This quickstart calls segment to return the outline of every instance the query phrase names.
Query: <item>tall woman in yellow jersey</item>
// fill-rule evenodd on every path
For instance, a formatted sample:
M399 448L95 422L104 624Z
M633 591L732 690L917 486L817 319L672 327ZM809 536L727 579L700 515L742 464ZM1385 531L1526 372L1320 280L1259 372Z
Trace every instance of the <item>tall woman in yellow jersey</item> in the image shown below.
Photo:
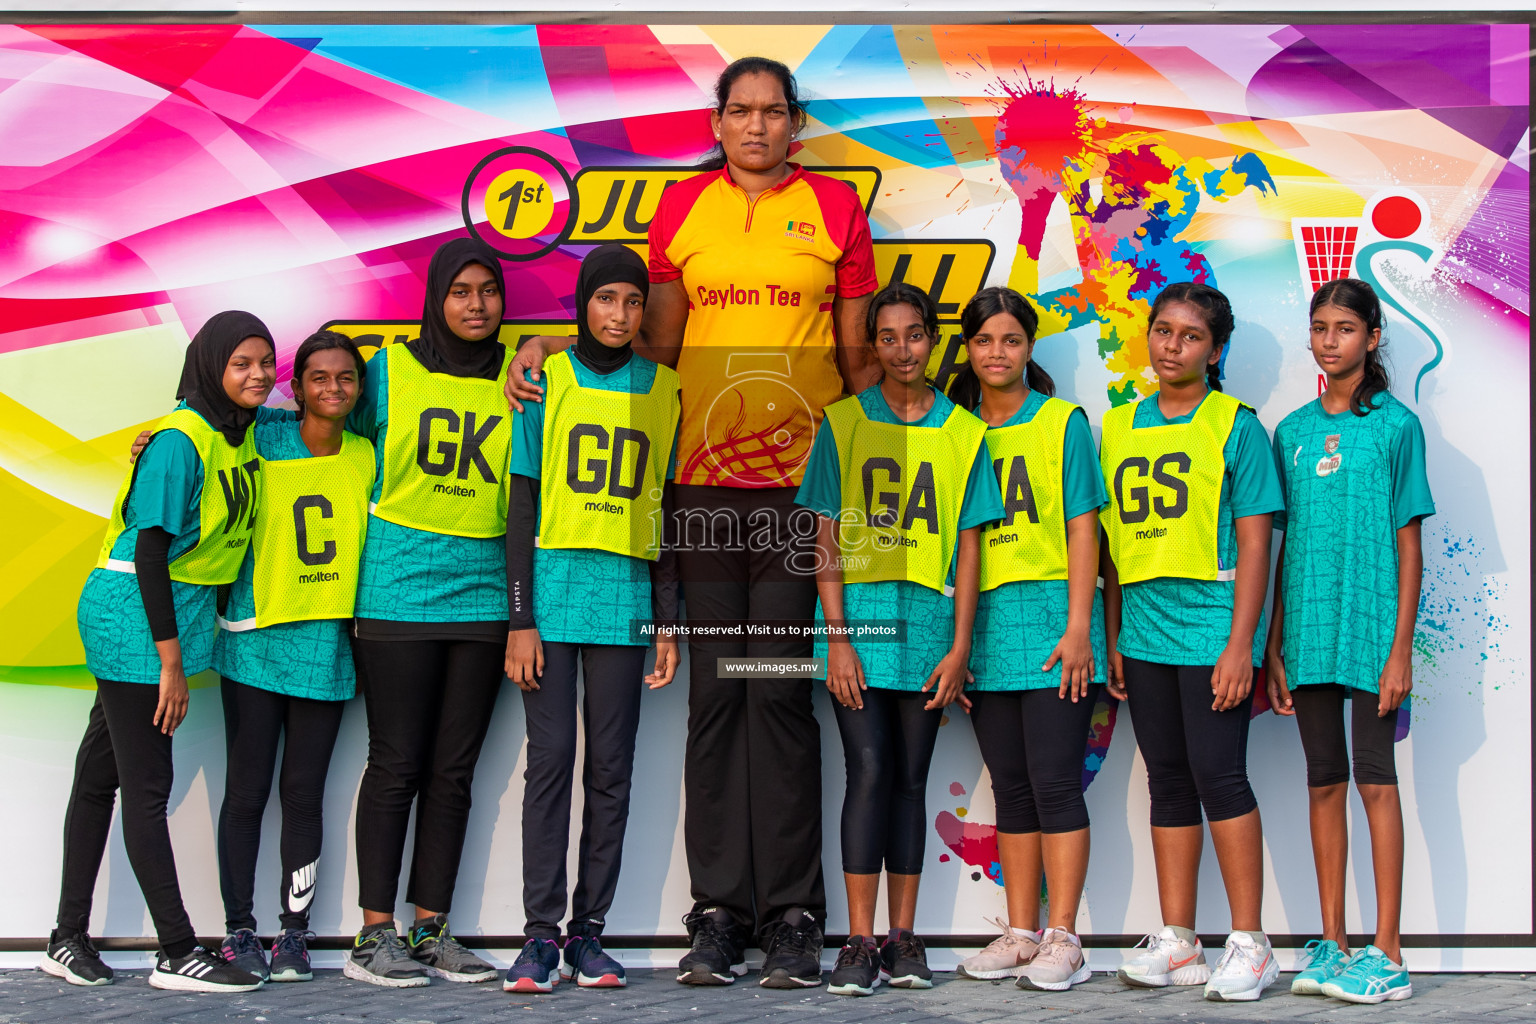
M1207 999L1253 1000L1278 977L1274 957L1260 922L1263 881L1263 849L1259 810L1248 780L1246 754L1254 672L1264 652L1263 605L1268 579L1271 519L1284 503L1265 433L1251 408L1220 391L1220 363L1236 322L1226 295L1202 283L1180 283L1165 288L1150 308L1147 344L1159 391L1135 404L1112 408L1103 419L1100 461L1111 500L1103 519L1108 541L1105 600L1112 691L1127 701L1148 776L1153 846L1164 927L1119 970L1122 981L1141 986L1204 984ZM1207 965L1196 931L1196 890L1203 841L1202 809L1209 825L1229 900L1232 930L1214 971Z
M960 965L962 975L982 979L1017 977L1019 987L1061 991L1090 977L1075 926L1089 858L1089 819L1082 788L1084 752L1106 667L1102 603L1097 593L1099 512L1107 500L1089 424L1080 407L1054 397L1054 381L1032 357L1038 317L1028 300L1009 288L988 288L974 296L961 313L968 360L950 389L950 396L987 423L986 445L1004 506L1004 518L981 532L980 589L972 653L971 720L991 780L997 811L998 845L1009 914L999 938ZM1038 932L1042 868L1049 887L1049 927Z
M214 641L215 587L234 582L250 541L260 476L252 425L275 380L275 354L268 329L250 313L228 311L213 316L188 345L176 410L162 420L118 493L96 568L88 575L79 604L79 624L88 667L97 680L96 697L76 761L74 782L65 816L60 906L41 969L76 985L105 985L113 979L87 935L95 885L111 826L115 797L121 792L123 838L150 913L161 948L149 980L154 987L191 991L250 991L262 980L200 947L182 901L166 816L173 780L172 737L188 711L188 676L208 669Z
M355 650L369 725L369 759L360 788L356 821L358 869L364 924L344 968L349 977L388 987L426 986L429 973L455 982L490 981L497 971L454 940L446 928L469 814L474 770L501 685L508 616L504 548L511 425L500 385L507 352L497 338L504 305L502 271L494 255L478 242L458 238L441 246L431 260L419 340L387 347L370 363L363 394L348 426L374 443L378 470L362 559L356 609ZM414 846L406 899L416 907L404 944L393 925L398 881L413 803L416 811Z

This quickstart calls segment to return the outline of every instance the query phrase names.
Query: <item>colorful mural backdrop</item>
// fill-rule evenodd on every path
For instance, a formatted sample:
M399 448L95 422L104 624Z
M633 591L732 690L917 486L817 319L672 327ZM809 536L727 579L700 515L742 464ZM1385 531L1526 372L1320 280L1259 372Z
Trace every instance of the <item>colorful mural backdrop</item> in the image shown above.
M1143 330L1152 297L1171 281L1207 281L1231 294L1240 320L1224 366L1228 389L1257 408L1267 426L1317 393L1317 372L1305 348L1306 301L1322 281L1349 273L1371 280L1387 299L1394 388L1424 419L1439 513L1427 526L1413 731L1399 747L1409 822L1407 932L1431 937L1439 965L1536 968L1529 952L1459 949L1468 933L1531 933L1529 618L1529 28L1523 25L763 26L759 25L0 25L0 575L0 719L9 821L39 838L0 857L37 881L0 910L0 935L41 935L49 928L54 836L90 691L73 614L134 434L169 407L187 337L215 310L250 308L276 330L282 371L306 333L332 322L372 350L414 336L428 255L445 239L471 231L504 255L509 273L507 338L570 330L576 266L591 245L616 239L642 247L660 192L708 148L712 80L732 58L759 53L788 61L809 98L809 122L793 158L844 179L870 210L880 275L928 288L943 312L944 339L930 370L942 382L962 359L957 313L978 287L1005 282L1033 296L1043 315L1038 359L1092 415L1152 391ZM1001 905L988 787L963 715L951 715L934 768L930 804L934 825L919 925L932 933L978 934ZM1084 762L1096 834L1084 929L1134 934L1157 924L1145 828L1145 786L1130 734L1101 706ZM639 770L647 774L613 933L675 935L688 900L677 809L685 682L648 698ZM460 933L517 933L520 706L504 699L480 773ZM1283 934L1316 932L1301 757L1293 723L1263 714L1253 728L1253 771L1270 831L1269 929ZM205 929L218 919L210 826L224 774L217 701L205 691L178 739L179 777L173 822L193 912ZM333 935L352 929L347 818L362 760L361 715L352 708L332 777L332 830L316 924ZM149 934L120 850L109 865L96 934ZM824 729L829 821L841 798L836 731ZM1201 923L1220 930L1220 889L1211 873ZM1374 915L1365 896L1351 904L1352 928Z

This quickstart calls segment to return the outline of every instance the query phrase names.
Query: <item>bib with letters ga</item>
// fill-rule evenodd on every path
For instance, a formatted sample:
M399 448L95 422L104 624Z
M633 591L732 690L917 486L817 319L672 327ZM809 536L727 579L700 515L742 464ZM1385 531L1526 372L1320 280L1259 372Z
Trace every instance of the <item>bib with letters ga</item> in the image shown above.
M494 379L469 378L428 371L403 344L385 348L388 370L388 427L384 441L383 476L380 499L369 511L388 522L433 533L482 538L501 536L506 530L507 478L511 440L511 416L501 386L507 355Z
M242 445L233 448L222 435L192 409L178 409L161 420L152 431L177 430L189 438L197 449L204 475L200 507L200 535L196 545L169 563L169 576L173 581L199 585L231 584L237 577L249 543L256 516L260 473L253 428L247 428ZM123 514L134 476L131 471L117 493L107 533L95 567L131 573L135 570L134 562L110 557L114 544L126 527Z
M983 528L980 537L980 589L984 592L1013 581L1066 580L1068 572L1063 486L1064 442L1068 419L1079 407L1058 398L1048 398L1027 423L987 430L985 437L995 474L999 483L1005 514L1003 521Z
M1203 580L1234 580L1235 566L1221 566L1217 548L1220 495L1225 468L1224 449L1241 402L1221 392L1211 390L1188 422L1132 429L1137 403L1113 408L1104 416L1100 458L1111 501L1101 514L1111 555L1122 584L1167 577Z
M843 557L843 579L848 583L908 580L949 595L948 572L958 540L958 525L966 484L987 427L974 415L956 406L940 427L918 427L870 420L856 395L829 405L824 413L838 450L843 508L839 518L840 553Z
M220 624L234 631L296 621L351 618L354 614L359 565L366 529L367 507L375 471L375 458L371 443L355 434L343 433L341 450L333 456L262 461L263 488L254 536L254 619Z
M566 351L545 361L548 391L543 430L538 547L596 549L649 560L660 556L662 493L680 413L678 375L673 369L658 364L649 392L643 394L582 387Z

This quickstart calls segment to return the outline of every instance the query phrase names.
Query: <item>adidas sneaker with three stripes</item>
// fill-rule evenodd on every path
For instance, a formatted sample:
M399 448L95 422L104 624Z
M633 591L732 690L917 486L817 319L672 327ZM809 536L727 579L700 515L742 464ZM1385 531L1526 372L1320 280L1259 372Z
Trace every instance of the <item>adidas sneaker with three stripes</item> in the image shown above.
M149 985L160 989L196 992L228 992L233 993L254 991L262 986L262 979L229 963L217 952L198 947L185 957L171 958L162 953L158 955L155 968L149 975Z

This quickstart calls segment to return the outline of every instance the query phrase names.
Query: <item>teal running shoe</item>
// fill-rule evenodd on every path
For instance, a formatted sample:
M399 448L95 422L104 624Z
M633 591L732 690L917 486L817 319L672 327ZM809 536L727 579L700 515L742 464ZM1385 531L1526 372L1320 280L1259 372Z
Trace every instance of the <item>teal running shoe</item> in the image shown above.
M1323 995L1353 1003L1366 1004L1378 1004L1385 1001L1406 999L1412 996L1412 987L1409 975L1404 965L1392 963L1375 945L1369 945L1355 954L1349 961L1340 975L1322 985Z
M1333 940L1313 940L1306 943L1304 952L1308 957L1306 967L1298 973L1291 984L1290 990L1293 995L1322 995L1322 985L1338 976L1343 970L1349 958Z

